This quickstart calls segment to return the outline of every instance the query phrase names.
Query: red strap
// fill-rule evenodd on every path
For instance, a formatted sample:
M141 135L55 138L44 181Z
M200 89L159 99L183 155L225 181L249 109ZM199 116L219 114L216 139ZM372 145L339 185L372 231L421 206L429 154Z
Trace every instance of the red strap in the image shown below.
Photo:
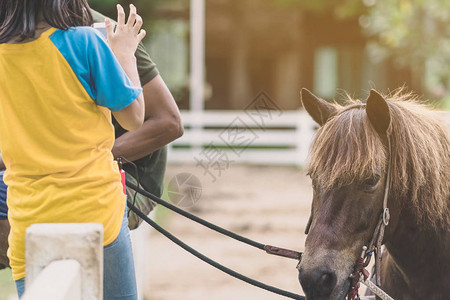
M369 272L364 268L364 258L360 257L357 262L352 278L351 288L347 296L349 300L354 300L358 294L358 292L360 284L359 283L360 275L361 273L366 281L369 276Z
M126 194L126 186L125 175L125 171L121 169L120 172L121 176L121 180L123 188L123 192L125 196Z

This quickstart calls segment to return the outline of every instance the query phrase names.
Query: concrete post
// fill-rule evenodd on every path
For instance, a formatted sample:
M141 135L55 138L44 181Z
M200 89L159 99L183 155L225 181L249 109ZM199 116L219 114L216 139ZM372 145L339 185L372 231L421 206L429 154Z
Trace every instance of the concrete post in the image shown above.
M27 229L26 236L26 260L27 264L26 273L26 289L29 289L42 270L53 261L59 260L70 259L76 260L81 265L81 295L84 300L103 300L103 225L94 223L73 224L69 223L63 224L52 224L33 224Z

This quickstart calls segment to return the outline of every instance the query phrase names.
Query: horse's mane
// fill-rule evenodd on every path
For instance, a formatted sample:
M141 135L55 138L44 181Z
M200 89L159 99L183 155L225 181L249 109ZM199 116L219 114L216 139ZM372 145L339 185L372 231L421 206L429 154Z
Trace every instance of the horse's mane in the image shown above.
M389 201L401 200L406 202L400 204L410 206L421 224L428 224L435 228L450 228L449 204L450 200L450 137L448 126L441 120L438 112L434 111L419 103L413 95L399 90L392 94L384 96L390 109L391 119L390 139L392 144L391 181ZM329 190L341 186L360 181L375 174L386 171L387 159L387 150L367 117L364 104L359 101L349 99L350 104L346 106L334 104L338 112L317 133L311 150L309 170L313 177L321 184L321 188Z

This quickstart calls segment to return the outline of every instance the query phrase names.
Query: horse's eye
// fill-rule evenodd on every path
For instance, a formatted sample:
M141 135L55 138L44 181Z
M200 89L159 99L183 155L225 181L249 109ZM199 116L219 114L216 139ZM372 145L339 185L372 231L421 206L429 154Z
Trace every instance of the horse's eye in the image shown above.
M363 181L362 185L364 189L369 190L373 189L378 183L380 179L380 176L371 176Z
M315 188L316 185L316 181L313 177L311 173L312 172L308 172L306 175L309 177L310 177L313 188Z

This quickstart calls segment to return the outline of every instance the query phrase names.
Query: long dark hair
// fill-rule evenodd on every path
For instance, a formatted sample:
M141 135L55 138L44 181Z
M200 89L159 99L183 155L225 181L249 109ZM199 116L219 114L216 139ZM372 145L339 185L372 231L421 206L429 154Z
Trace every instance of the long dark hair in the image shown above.
M66 30L71 27L78 26L88 26L92 24L93 20L87 0L0 0L0 43L4 43L18 37L20 42L30 38L34 38L37 24L41 19L46 22L51 26L60 29Z

